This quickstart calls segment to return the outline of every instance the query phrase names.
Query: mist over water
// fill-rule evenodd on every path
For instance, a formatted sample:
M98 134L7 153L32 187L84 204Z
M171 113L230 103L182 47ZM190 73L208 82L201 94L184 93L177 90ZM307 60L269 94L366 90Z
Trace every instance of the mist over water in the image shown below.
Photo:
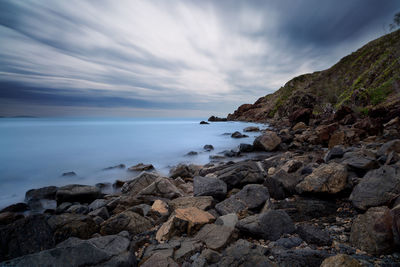
M153 164L156 170L164 174L168 174L169 168L182 162L187 163L205 164L209 162L209 156L225 150L236 148L240 143L252 143L257 133L246 133L249 138L235 139L223 134L238 131L242 132L244 128L256 124L240 122L217 122L206 125L199 125L200 119L174 119L90 118L2 118L0 122L0 208L23 200L25 192L29 189L52 185L58 186L75 183L93 185L100 182L113 182L117 179L127 179L135 176L135 173L129 172L125 169L102 170L107 167L124 164L128 167L141 162ZM205 152L202 147L207 144L212 144L215 149L210 152ZM73 177L67 176L63 177L61 173L73 171L78 175ZM200 152L195 156L184 156L191 151ZM264 126L257 124L260 128Z

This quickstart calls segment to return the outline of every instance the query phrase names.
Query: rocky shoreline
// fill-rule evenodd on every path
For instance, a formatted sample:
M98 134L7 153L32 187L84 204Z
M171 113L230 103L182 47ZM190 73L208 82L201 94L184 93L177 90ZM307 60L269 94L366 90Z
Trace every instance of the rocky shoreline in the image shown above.
M50 186L26 192L26 202L9 206L0 212L0 266L381 266L400 266L400 117L393 116L386 121L360 115L346 106L334 113L322 114L318 117L299 111L288 119L270 120L271 129L261 131L253 144L241 144L232 156L260 151L267 152L246 160L217 162L202 166L182 164L172 168L167 178L148 167L134 179L114 183L117 193L105 193L100 186L70 185L59 187ZM38 212L23 213L28 206L32 208L36 205ZM242 134L237 132L232 138L240 138ZM245 132L257 130L249 127Z

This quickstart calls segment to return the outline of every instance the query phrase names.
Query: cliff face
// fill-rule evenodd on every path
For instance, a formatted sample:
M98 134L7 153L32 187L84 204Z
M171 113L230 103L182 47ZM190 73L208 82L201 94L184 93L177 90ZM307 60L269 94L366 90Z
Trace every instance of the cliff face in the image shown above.
M320 114L331 108L338 110L342 105L349 106L355 111L366 115L373 107L391 105L398 102L400 98L400 29L371 42L349 55L341 59L337 64L326 70L298 76L288 82L274 93L260 98L253 104L245 104L241 106L232 114L228 114L228 120L234 120L264 122L269 119L287 117L295 111L301 108L310 108L313 114Z

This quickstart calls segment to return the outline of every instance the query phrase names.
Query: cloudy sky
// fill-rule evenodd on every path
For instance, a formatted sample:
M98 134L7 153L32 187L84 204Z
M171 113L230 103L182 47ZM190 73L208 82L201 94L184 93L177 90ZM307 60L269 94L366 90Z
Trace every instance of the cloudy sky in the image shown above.
M0 0L0 115L69 116L208 116L214 114L225 116L240 104L253 102L259 97L275 91L296 75L328 68L341 58L369 41L387 33L394 14L400 10L400 0L316 0L214 1L132 0L62 1Z

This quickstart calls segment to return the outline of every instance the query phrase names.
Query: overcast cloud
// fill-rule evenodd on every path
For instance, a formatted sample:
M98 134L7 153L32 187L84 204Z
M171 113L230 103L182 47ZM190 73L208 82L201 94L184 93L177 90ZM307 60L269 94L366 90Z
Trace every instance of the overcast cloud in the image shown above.
M134 116L190 116L225 115L241 104L253 102L259 97L275 91L287 81L297 75L327 68L368 41L383 35L394 14L400 10L400 2L396 0L355 0L339 1L335 0L235 1L136 1L132 0L122 1L11 1L2 0L0 4L0 115L20 115L57 116L61 115Z

